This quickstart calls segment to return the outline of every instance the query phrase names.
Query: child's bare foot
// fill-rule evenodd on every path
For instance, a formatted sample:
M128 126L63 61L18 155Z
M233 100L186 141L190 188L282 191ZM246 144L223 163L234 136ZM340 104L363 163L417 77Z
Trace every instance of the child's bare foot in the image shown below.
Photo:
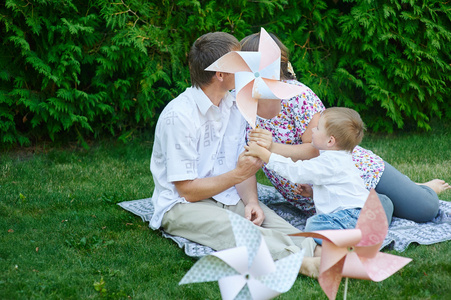
M438 179L434 179L425 183L419 184L421 185L425 185L429 187L434 190L437 194L439 194L449 189L451 189L451 187L448 183L443 180Z
M319 274L320 261L320 257L304 257L302 263L299 273L314 278L318 278Z
M322 251L322 247L321 245L317 245L315 248L314 253L314 257L321 257Z

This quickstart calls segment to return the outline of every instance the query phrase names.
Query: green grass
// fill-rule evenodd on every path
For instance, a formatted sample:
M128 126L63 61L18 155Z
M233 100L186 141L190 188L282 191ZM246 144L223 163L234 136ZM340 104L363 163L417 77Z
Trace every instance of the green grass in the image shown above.
M3 152L0 159L0 299L220 299L217 282L179 286L178 283L196 260L187 256L177 245L149 228L147 223L116 205L118 202L151 197L153 186L149 165L152 146L151 141L136 141L126 145L106 141L98 143L87 150L77 148L51 149L40 147ZM451 293L451 258L451 241L428 246L411 245L404 253L388 252L413 258L410 264L383 282L378 283L366 281L350 280L348 295L349 299L446 299ZM451 146L450 127L442 125L432 132L423 134L373 135L366 137L362 145L376 152L414 180L420 182L439 177L451 182ZM316 280L299 276L291 290L277 299L327 299ZM451 191L441 194L441 199L451 201ZM259 181L268 183L260 172ZM342 298L342 285L336 298Z

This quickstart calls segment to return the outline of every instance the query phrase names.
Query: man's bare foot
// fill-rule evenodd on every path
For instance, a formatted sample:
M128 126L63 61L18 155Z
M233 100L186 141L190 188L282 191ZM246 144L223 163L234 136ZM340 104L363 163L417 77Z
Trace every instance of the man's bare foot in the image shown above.
M439 179L433 179L433 180L423 183L422 183L419 185L424 185L429 187L434 190L437 194L439 194L449 189L451 189L451 187L448 183L443 180Z
M314 278L318 278L319 274L320 261L320 257L304 257L302 263L299 273Z

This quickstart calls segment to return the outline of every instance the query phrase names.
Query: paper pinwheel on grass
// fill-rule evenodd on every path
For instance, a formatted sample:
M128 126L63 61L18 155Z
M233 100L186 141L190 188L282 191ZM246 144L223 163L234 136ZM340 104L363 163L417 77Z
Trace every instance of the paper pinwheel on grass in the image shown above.
M218 281L222 298L225 299L270 299L289 290L293 284L299 272L300 267L302 263L304 252L299 252L274 262L258 228L249 221L239 215L229 212L229 215L236 241L237 247L216 252L202 258L188 271L182 279L179 284L184 284L201 282Z
M383 208L375 191L371 190L368 198L361 212L355 229L314 231L296 234L295 235L307 236L322 239L323 244L320 267L320 274L318 280L323 290L330 299L335 299L342 277L346 277L344 297L346 298L347 286L347 278L352 278L370 280L378 282L384 280L409 263L411 259L379 252L379 250L385 238L388 231L388 222Z
M204 70L211 71L216 71L235 74L236 103L240 111L249 124L254 128L257 114L258 99L288 99L297 95L304 91L304 87L286 83L280 81L280 74L281 52L279 47L267 32L262 27L261 31L258 51L233 51L224 55Z

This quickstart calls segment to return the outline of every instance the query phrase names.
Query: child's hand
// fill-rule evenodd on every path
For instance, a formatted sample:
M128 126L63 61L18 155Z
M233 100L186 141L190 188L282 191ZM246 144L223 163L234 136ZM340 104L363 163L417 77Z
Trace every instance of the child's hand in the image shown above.
M244 155L249 156L259 157L260 152L262 147L260 146L255 142L249 142L247 146L246 144L244 147L247 151L244 154Z
M298 184L293 192L296 194L300 195L304 197L313 197L313 190L311 185L307 184Z
M251 130L249 134L249 141L251 142L255 142L266 149L270 150L273 141L272 140L272 133L269 131L264 129L258 128Z
M244 155L257 157L262 160L266 163L268 163L271 153L271 152L266 149L255 142L249 142L248 145L247 145L243 147L247 150L244 154Z

